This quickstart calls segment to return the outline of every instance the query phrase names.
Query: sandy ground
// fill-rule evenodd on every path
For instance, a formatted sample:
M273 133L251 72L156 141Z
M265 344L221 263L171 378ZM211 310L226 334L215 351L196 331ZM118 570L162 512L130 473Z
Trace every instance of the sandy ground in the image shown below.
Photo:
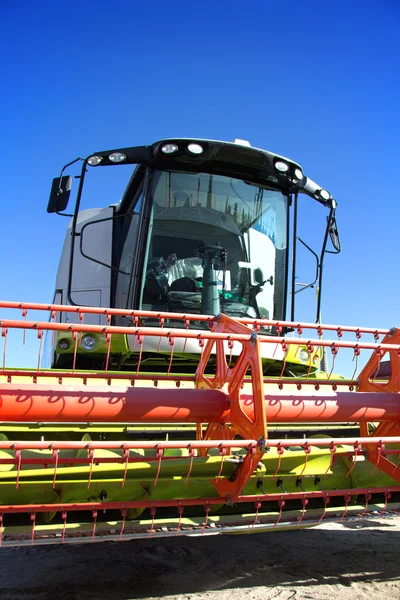
M113 544L109 543L89 544L78 546L48 546L28 548L9 548L0 551L0 600L128 600L132 599L153 600L164 598L168 600L237 600L241 599L268 600L342 600L346 599L365 600L400 599L400 518L385 519L353 521L345 525L329 524L312 529L230 537L226 536L158 539Z

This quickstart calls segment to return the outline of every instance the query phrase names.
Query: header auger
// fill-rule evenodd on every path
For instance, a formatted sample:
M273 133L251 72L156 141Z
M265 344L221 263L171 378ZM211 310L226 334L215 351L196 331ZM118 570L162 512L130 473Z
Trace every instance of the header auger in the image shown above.
M304 176L300 165L279 156L238 143L174 139L147 146L96 153L83 161L77 198L58 271L54 305L0 301L3 356L0 368L0 544L7 545L66 543L177 535L245 533L315 525L329 519L343 519L370 514L392 514L400 509L400 331L320 324L320 313L323 264L329 238L336 252L341 251L335 216L336 203L328 192ZM329 210L320 255L300 240L316 259L315 280L297 287L297 218L301 193L313 198ZM79 210L87 168L137 163L120 204L104 209ZM319 283L315 324L295 319L295 294ZM48 211L65 214L71 187L71 178L63 175L54 181ZM37 337L38 355L26 369L13 368L9 356L29 336ZM338 353L353 359L354 372L348 380L335 374ZM45 345L52 352L48 368L42 367ZM288 296L290 321L286 319Z

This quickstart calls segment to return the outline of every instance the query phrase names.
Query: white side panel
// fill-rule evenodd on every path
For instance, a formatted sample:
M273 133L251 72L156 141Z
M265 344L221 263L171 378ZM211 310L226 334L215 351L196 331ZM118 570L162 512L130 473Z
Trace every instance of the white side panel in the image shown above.
M76 237L75 242L71 296L72 300L75 304L85 306L97 306L110 307L111 281L111 269L86 258L81 254L80 247L82 242L82 252L110 266L112 258L112 238L113 222L111 218L114 213L113 208L105 208L103 209L90 209L79 212L77 224L77 232L81 232L83 226L99 219L110 219L103 222L90 224L84 228L82 238ZM56 292L62 294L62 300L63 304L69 304L67 297L69 265L71 244L71 234L72 220L68 227L59 265L56 281ZM93 320L86 316L85 323L101 324L105 322L103 317L93 316ZM78 318L72 314L63 316L63 321L77 322Z
M254 229L249 230L251 254L251 262L252 274L256 268L261 269L265 278L268 279L272 276L272 284L267 281L264 285L261 292L256 296L257 304L263 316L266 309L271 319L274 311L274 291L276 251L273 243L268 236ZM253 285L257 282L252 281Z

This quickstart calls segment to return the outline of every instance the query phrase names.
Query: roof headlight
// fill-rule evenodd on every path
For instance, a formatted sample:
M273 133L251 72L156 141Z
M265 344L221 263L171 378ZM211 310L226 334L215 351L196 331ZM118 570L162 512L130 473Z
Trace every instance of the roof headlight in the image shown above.
M188 145L188 151L193 154L197 155L202 154L204 150L203 148L200 144L192 143Z
M108 157L110 161L117 164L118 163L124 162L126 159L127 158L125 154L120 152L113 152Z
M318 194L323 200L328 201L331 197L330 193L328 191L324 189L320 189L318 192Z
M285 162L283 161L276 161L275 164L275 169L281 173L287 173L289 169L289 165Z
M295 174L296 179L301 180L304 178L303 173L301 169L300 168L296 168L294 171L294 176Z
M87 161L90 166L97 166L101 163L102 159L102 157L95 155L91 156L90 156Z
M172 154L178 151L178 147L177 145L172 143L167 143L169 144L164 144L161 148L161 152L163 152L165 154Z

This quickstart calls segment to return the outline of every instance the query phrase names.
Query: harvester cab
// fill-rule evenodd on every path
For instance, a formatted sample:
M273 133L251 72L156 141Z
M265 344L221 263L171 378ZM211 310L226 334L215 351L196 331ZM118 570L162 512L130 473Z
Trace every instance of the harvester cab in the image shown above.
M247 533L312 526L325 521L372 515L390 516L400 509L400 330L320 323L323 264L325 253L341 251L335 216L336 204L329 192L304 176L301 166L286 158L251 147L241 139L233 143L194 139L169 139L146 146L99 152L73 162L82 163L74 209L67 213L73 178L64 172L53 182L48 210L70 217L57 277L55 300L52 304L0 301L0 308L13 317L0 319L3 351L0 374L0 545L51 544L183 535ZM124 165L135 165L120 203L106 207L83 209L83 197L92 168L119 167L102 173L121 173ZM297 224L305 194L328 210L319 253L298 236ZM33 365L20 370L9 364L8 339L14 334L20 344L30 335L39 346ZM296 292L318 285L314 322L300 322L295 314ZM298 250L300 243L315 258L315 277L298 285ZM347 379L334 374L337 354L347 354L352 375ZM40 367L45 334L53 346L51 368ZM324 372L317 369L324 351L330 356L330 368ZM390 369L382 370L382 358L389 358Z
M82 161L77 198L65 241L56 283L55 303L77 306L98 306L164 313L210 315L217 316L222 313L236 319L252 319L285 320L289 308L291 321L295 319L295 295L303 289L317 284L319 292L315 316L319 319L323 264L329 233L336 249L340 250L335 218L336 202L327 191L306 177L297 163L270 152L253 148L243 139L231 143L193 139L167 139L149 146L128 148L96 153ZM309 247L316 260L315 278L309 283L297 288L297 217L300 194L309 195L328 209L326 230L321 235L322 248L318 255ZM92 168L114 167L134 163L135 168L119 204L99 209L80 210L81 200L85 192L84 183ZM103 368L107 349L99 336L86 335L78 346L75 361L78 368ZM110 366L118 370L137 368L138 354L132 335L113 339L109 360ZM169 343L155 344L148 340L142 345L141 368L162 370L168 366ZM319 351L311 355L305 347L287 355L287 369L299 373L318 370L321 358ZM62 213L67 207L72 178L64 175L64 168L61 177L53 181L48 211ZM179 371L193 372L198 359L198 346L190 340L176 344L174 366ZM58 337L53 352L52 367L71 367L74 350L73 339L63 334ZM262 356L264 373L272 374L280 371L283 354L264 347ZM112 324L130 326L133 322L131 317L114 315ZM159 322L150 316L141 318L141 323L150 326ZM60 318L72 323L77 315L62 312ZM204 329L204 320L190 322L190 328ZM274 328L266 326L259 330L264 335L274 334ZM167 326L176 326L172 320Z

